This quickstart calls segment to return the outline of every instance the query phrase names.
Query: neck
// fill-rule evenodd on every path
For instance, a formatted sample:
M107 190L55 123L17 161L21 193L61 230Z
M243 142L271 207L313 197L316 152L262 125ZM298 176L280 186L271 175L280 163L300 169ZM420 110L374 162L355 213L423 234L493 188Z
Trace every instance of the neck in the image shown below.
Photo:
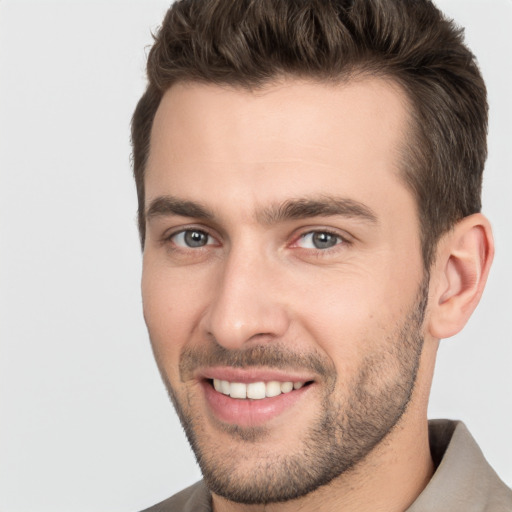
M217 495L213 495L213 508L215 512L306 512L311 511L320 512L336 510L347 512L402 512L408 508L427 485L434 471L428 440L428 424L425 416L423 421L418 421L414 431L409 424L406 429L402 421L386 437L374 451L352 469L328 484L301 498L287 502L262 505L243 505L231 502ZM414 415L416 411L410 410L407 416Z

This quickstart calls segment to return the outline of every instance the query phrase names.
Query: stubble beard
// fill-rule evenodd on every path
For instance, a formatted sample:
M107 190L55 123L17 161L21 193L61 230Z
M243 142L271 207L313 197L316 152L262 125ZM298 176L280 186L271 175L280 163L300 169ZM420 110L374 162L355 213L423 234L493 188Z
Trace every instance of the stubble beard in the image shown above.
M219 427L233 438L232 446L220 445L206 435L192 412L193 404L181 402L161 367L161 374L208 487L214 493L234 502L245 504L261 504L289 501L306 495L352 469L374 449L395 427L405 412L414 390L423 344L422 325L428 297L428 276L425 276L414 304L402 323L386 340L387 352L369 355L364 361L351 383L349 394L335 401L334 393L336 375L332 361L309 355L307 361L304 357L290 354L270 344L231 354L217 346L217 352L206 357L238 367L260 365L283 368L287 362L296 365L300 359L310 368L321 369L326 384L319 414L302 439L297 441L297 448L293 454L278 455L257 447L270 434L266 427L242 427L218 423ZM198 354L188 352L183 354L180 363L181 370L191 363ZM396 366L398 371L382 385L382 375L391 367ZM240 451L240 441L253 445ZM248 460L251 470L238 470ZM258 462L250 460L258 453Z

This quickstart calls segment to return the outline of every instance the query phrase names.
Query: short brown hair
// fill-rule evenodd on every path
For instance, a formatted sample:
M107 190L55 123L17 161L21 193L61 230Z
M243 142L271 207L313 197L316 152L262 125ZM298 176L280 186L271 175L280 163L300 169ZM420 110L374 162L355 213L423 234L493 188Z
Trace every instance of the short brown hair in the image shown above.
M148 157L153 120L164 92L177 81L189 81L242 87L252 90L284 76L330 81L348 80L354 74L363 73L392 79L404 89L413 107L411 133L406 142L405 157L401 166L402 177L417 199L424 263L430 267L438 239L460 219L480 210L482 173L487 154L487 110L486 89L473 55L463 42L463 31L447 18L428 0L178 0L169 9L149 54L147 67L148 85L135 110L132 121L133 164L138 196L138 218L142 246L145 238L144 170Z

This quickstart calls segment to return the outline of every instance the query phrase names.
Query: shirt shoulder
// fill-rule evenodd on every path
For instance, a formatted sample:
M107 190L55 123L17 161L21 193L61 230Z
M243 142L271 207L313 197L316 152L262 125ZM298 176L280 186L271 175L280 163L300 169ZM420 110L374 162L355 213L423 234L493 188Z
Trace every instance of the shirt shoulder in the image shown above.
M181 491L169 498L142 511L143 512L212 512L211 501L211 496L203 481L202 480Z
M512 492L501 480L485 459L479 447L463 423L444 420L429 421L429 433L432 456L437 468L430 482L407 512L512 512Z

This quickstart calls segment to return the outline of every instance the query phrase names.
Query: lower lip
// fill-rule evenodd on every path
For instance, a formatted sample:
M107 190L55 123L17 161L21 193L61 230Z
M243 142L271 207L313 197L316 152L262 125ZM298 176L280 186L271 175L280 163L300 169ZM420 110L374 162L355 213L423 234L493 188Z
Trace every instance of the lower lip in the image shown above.
M214 414L218 419L226 423L235 424L241 426L259 426L280 415L295 405L311 388L312 383L299 389L273 397L255 400L251 399L235 399L216 391L212 386L210 381L203 381L202 385L207 403Z

